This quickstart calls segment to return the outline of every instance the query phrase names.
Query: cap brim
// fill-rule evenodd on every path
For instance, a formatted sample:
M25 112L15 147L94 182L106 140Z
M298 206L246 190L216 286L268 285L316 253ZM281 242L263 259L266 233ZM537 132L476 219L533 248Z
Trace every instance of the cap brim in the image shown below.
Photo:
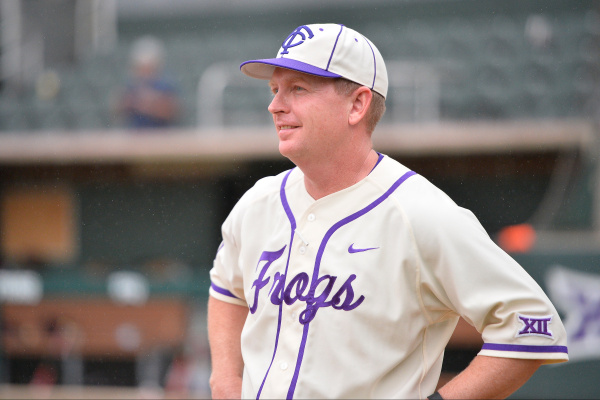
M272 59L268 59L250 60L243 63L240 66L241 71L245 74L251 77L261 79L270 79L276 67L279 67L313 75L331 78L339 78L341 76L306 63L291 59L283 58L274 58Z

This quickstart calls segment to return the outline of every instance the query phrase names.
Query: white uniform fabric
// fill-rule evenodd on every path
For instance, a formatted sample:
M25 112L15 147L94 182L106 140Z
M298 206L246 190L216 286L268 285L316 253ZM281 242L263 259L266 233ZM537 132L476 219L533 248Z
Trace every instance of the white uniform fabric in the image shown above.
M378 164L368 176L353 186L315 201L306 191L302 172L296 168L276 176L262 179L242 197L222 226L223 241L211 271L211 295L220 300L249 307L250 311L241 337L244 362L243 398L423 398L433 393L439 378L444 349L461 315L481 332L485 343L480 354L500 357L545 359L547 363L567 361L566 334L556 310L536 282L511 258L496 246L470 211L459 207L446 195L428 181L387 156L381 156Z

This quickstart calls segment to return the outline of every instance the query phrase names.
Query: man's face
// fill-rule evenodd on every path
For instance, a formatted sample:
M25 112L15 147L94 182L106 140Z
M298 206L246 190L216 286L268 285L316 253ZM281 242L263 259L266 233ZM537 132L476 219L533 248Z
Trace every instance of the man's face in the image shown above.
M346 140L346 131L348 124L348 115L351 108L350 98L336 93L333 79L319 77L277 67L269 83L274 98L268 108L272 115L279 139L279 149L282 154L296 164L304 162L314 162L329 156L337 148L340 141Z

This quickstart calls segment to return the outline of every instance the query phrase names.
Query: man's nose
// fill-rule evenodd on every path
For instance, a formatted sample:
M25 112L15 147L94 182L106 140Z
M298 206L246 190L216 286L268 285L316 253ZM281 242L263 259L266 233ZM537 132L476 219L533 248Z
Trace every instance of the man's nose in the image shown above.
M279 92L274 95L272 100L268 107L268 111L273 114L279 113L282 112L286 112L288 109L287 103L284 97L281 93L282 92Z

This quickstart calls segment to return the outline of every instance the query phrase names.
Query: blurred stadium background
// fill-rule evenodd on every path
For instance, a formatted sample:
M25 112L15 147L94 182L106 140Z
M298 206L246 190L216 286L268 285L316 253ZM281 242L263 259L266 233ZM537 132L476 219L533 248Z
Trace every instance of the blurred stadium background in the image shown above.
M377 45L387 62L391 85L387 112L374 137L376 148L426 176L462 205L474 211L488 231L544 287L564 317L570 337L571 363L542 369L513 398L597 398L600 373L600 1L583 0L447 0L302 0L176 0L2 0L0 10L0 299L1 303L0 398L208 398L209 355L206 342L205 311L211 262L220 240L220 225L239 196L260 177L287 169L291 164L279 156L266 105L270 98L265 84L239 75L238 64L247 59L275 56L277 43L298 25L317 22L340 22L361 32ZM165 44L165 69L176 87L181 107L175 125L164 129L130 129L114 107L129 76L130 51L138 38L150 35ZM480 345L477 334L461 323L447 351L443 380L465 367Z

